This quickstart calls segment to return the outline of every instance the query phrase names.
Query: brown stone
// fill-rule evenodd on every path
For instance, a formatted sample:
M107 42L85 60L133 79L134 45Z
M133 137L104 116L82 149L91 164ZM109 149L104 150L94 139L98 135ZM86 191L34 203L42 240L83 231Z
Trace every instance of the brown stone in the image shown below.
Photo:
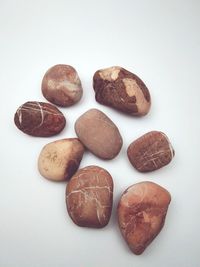
M69 180L73 174L77 171L83 156L84 148L81 142L76 138L66 138L68 139L63 139L52 142L44 146L39 156L38 163L38 168L41 175L50 180L56 181L60 181Z
M145 249L159 233L164 225L165 219L170 201L171 201L171 197L168 191L162 187L154 183L150 182L143 182L132 185L128 188L122 195L118 205L118 219L119 225L122 235L127 243L132 252L138 255L142 253Z
M78 170L75 174L70 180L66 188L66 203L68 212L73 222L79 226L86 227L100 228L104 227L108 224L111 214L113 199L113 181L111 175L104 169L97 166L89 166L82 169Z
M33 136L46 137L55 135L62 131L65 126L66 122L66 120L63 114L54 106L52 104L34 101L29 101L20 106L15 114L14 119L14 121L16 125L21 131L25 133Z
M151 171L156 170L170 163L175 153L173 148L169 140L165 134L161 132L157 131L151 131L142 136L130 144L128 148L127 153L129 159L131 163L138 171L143 172L147 172Z
M83 144L94 154L99 157L103 159L111 159L117 156L122 146L123 141L121 136L117 127L104 113L97 109L90 109L78 118L75 124L75 130L77 135Z
M76 70L71 66L69 65L59 64L50 68L46 73L42 81L42 92L45 98L49 101L57 105L65 107L73 105L81 99L83 92L81 82Z
M148 89L142 80L136 75L121 67L115 66L108 68L99 70L95 72L93 79L93 89L94 87L96 101L101 104L109 106L126 113L136 116L141 116L146 115L149 111L151 105L151 101L150 94Z

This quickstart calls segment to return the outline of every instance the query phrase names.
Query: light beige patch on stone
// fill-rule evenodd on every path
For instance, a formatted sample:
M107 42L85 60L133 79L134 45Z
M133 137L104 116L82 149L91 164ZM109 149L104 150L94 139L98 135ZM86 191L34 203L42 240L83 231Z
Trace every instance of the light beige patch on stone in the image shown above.
M56 82L54 80L50 79L51 80L47 80L47 87L52 90L55 90L56 88Z
M71 82L67 80L60 81L52 80L48 80L48 88L53 91L54 90L62 91L63 92L70 97L70 98L76 100L77 102L80 97L80 90L82 93L82 90L81 83L79 78L78 78L74 81L76 82Z
M118 78L120 70L121 70L121 67L115 66L116 67L112 67L100 70L99 73L100 76L103 80L114 81Z
M125 89L128 96L131 97L135 96L136 98L136 104L138 109L138 113L142 114L146 114L147 113L147 109L149 109L149 103L147 102L141 89L138 85L136 81L136 80L129 78L125 78L122 80L125 86Z
M71 155L72 148L73 144L72 142L53 142L51 143L46 145L43 149L40 155L38 163L39 170L42 176L43 176L48 179L58 181L63 180L63 176L65 172L67 164Z

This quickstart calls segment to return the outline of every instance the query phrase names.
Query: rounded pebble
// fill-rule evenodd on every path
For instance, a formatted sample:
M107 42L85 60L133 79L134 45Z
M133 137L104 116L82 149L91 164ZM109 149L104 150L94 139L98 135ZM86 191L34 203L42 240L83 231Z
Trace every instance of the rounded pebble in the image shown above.
M66 122L66 120L63 114L56 107L51 104L42 102L32 101L30 101L25 103L17 109L14 118L15 125L19 128L18 129L25 133L29 135L41 137L47 137L55 135L62 131L65 126Z
M138 171L143 172L147 172L156 170L170 163L175 154L174 150L168 138L164 133L157 131L152 131L145 134L130 144L127 150L127 154L130 162Z
M162 187L154 183L150 182L143 182L132 185L128 188L122 195L118 205L118 217L119 227L124 238L132 252L138 255L142 253L146 248L160 232L164 224L167 212L171 199L171 197L168 191Z
M69 138L67 139L63 139L52 142L44 146L39 156L38 163L38 168L41 175L46 178L50 180L56 181L60 181L69 180L74 173L75 173L78 168L83 156L84 148L80 141L76 138Z
M113 201L113 181L111 175L104 169L97 166L89 166L82 169L78 170L74 176L70 180L66 188L66 203L68 212L73 222L79 226L86 227L100 228L104 227L108 224L111 214L112 207Z
M103 159L112 159L117 156L121 149L123 141L119 131L117 127L104 113L97 109L90 109L78 118L75 124L75 130L78 137L85 146L94 154L99 157Z
M93 77L93 89L94 87L96 101L101 104L109 106L128 114L135 116L142 116L146 115L149 111L151 104L151 99L150 94L148 89L142 80L138 76L123 68L118 66L114 66L112 67L103 69L96 71Z
M59 106L66 107L73 105L81 99L83 92L81 82L76 70L71 66L69 65L59 64L50 68L46 73L43 78L42 83L42 92L44 97L49 101Z

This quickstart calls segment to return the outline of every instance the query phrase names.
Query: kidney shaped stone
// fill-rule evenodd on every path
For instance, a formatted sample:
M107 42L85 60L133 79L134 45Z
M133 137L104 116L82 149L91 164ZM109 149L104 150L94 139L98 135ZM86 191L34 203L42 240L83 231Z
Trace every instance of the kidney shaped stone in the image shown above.
M44 146L39 156L38 163L38 168L41 175L50 180L57 181L62 181L70 179L72 175L76 172L82 159L84 151L84 147L80 141L76 138L66 138L68 139L63 139L52 142Z
M14 121L17 127L23 132L32 136L47 137L55 135L62 131L65 126L66 122L66 120L63 114L54 105L47 103L34 101L30 101L25 103L17 109L17 110L14 117Z
M170 163L170 162L174 156L175 153L173 148L168 138L164 133L157 131L152 131L145 134L130 144L127 150L127 154L130 162L138 171L142 172L146 172L156 170Z
M78 170L68 183L66 189L66 203L68 212L73 222L79 226L97 228L101 228L107 225L109 221L111 214L113 199L113 181L111 175L104 169L97 166L89 166L82 169Z
M127 243L132 252L136 254L141 254L145 249L160 232L164 224L169 204L171 200L170 194L167 190L160 186L154 183L150 182L142 182L133 185L128 188L122 195L118 205L118 219L119 225L122 235Z
M90 109L78 118L75 124L75 130L77 135L83 144L94 154L99 157L103 159L111 159L115 157L119 152L122 146L123 141L121 136L117 127L104 113L97 109Z
M131 115L137 116L141 116L146 115L149 111L151 104L151 99L150 94L148 89L142 80L138 76L123 68L118 66L114 66L109 68L101 69L95 72L93 79L93 89L94 87L96 101L100 103L114 108Z

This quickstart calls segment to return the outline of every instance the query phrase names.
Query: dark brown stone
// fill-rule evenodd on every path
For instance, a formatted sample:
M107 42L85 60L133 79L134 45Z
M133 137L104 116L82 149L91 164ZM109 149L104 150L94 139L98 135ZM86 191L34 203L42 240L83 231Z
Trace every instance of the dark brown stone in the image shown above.
M46 137L55 135L62 131L65 126L66 122L66 120L63 114L54 106L52 104L34 101L29 101L20 106L15 114L14 119L14 121L16 125L20 130L29 135L41 137Z
M156 170L170 163L175 153L173 148L169 140L165 134L161 132L157 131L152 131L148 133L147 133L136 140L130 144L127 150L127 154L129 159L131 163L138 171L143 172L147 172L151 171Z
M150 95L149 91L143 81L136 75L132 73L121 67L116 66L105 69L98 70L94 75L93 80L93 86L94 88L96 101L100 103L114 108L131 115L140 116L146 115L150 109L151 101Z
M113 199L113 181L111 175L104 169L97 166L89 166L82 169L78 170L68 183L66 189L66 203L68 212L73 222L79 226L86 227L100 228L104 227L108 224L111 214Z
M171 197L168 191L162 187L154 183L150 182L142 182L133 185L128 188L122 195L118 205L118 219L119 225L122 235L127 243L132 252L138 255L142 253L145 249L153 240L159 233L164 225L165 219L167 212L171 199Z

